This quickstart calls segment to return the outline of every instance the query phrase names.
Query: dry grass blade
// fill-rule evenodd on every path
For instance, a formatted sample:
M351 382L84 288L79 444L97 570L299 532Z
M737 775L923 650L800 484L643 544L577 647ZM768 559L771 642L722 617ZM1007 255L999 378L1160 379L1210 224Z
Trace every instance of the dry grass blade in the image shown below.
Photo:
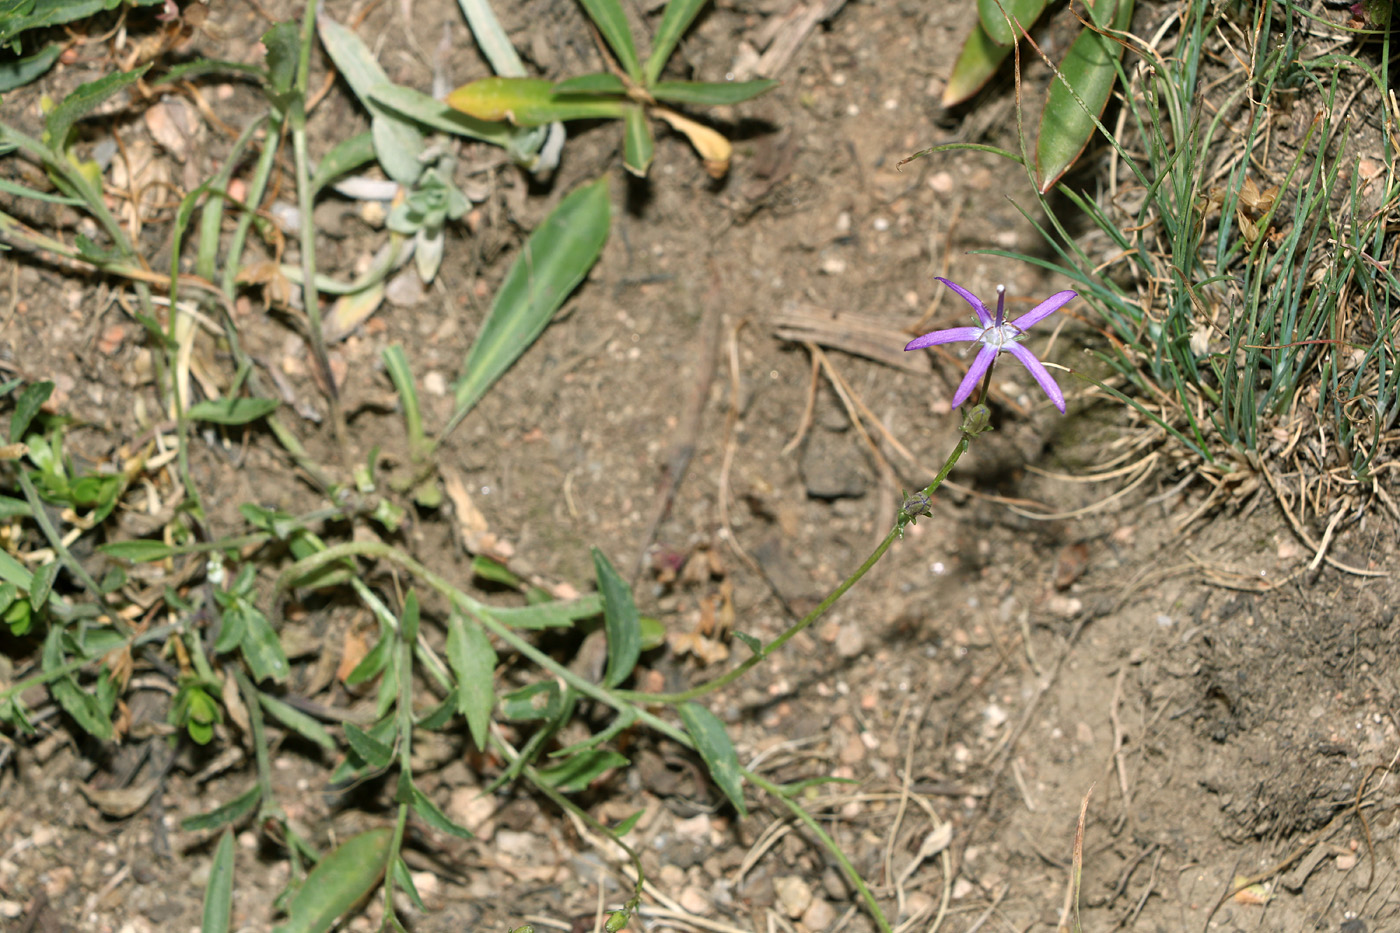
M1058 927L1061 933L1079 933L1082 929L1079 916L1079 905L1083 863L1083 850L1087 809L1093 789L1092 784L1082 799L1075 837L1071 875L1067 887L1065 901ZM1074 924L1069 924L1072 915Z
M1390 572L1351 567L1326 554L1326 541L1320 544L1312 539L1289 505L1289 501L1278 480L1267 466L1260 464L1260 472L1272 490L1290 526L1307 547L1312 550L1333 568L1353 575L1367 577L1390 577Z

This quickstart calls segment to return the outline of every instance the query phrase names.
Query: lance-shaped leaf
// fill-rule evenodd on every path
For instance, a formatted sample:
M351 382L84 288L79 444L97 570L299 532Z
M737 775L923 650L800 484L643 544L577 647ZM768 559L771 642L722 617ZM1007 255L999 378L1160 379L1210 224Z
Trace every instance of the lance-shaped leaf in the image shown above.
M1001 46L993 42L979 21L975 26L965 42L951 73L941 101L943 107L952 107L969 99L985 85L1012 50L1012 45Z
M450 615L447 648L448 658L457 679L457 711L466 718L474 742L479 749L486 749L490 717L495 701L493 676L497 657L488 637L478 621L454 612Z
M692 82L676 81L660 82L648 89L655 99L671 103L713 106L731 105L751 99L777 86L778 82L769 78L742 82Z
M531 235L506 276L465 361L463 374L455 389L455 412L442 436L446 436L495 381L516 361L545 328L558 308L593 266L606 240L610 224L610 205L606 177L580 188L565 197Z
M386 82L373 85L370 92L372 99L387 108L431 129L449 134L463 136L505 147L511 142L513 131L499 122L480 120L414 89Z
M636 177L645 177L654 156L654 138L645 112L639 105L631 104L627 109L624 121L624 167Z
M639 616L631 591L602 551L595 547L592 552L598 584L604 606L604 624L607 643L607 663L603 682L606 687L615 687L630 675L640 655L641 635Z
M205 894L201 927L201 933L227 933L230 927L234 862L234 838L231 830L224 830L216 849Z
M1077 159L1092 137L1117 79L1118 65L1124 46L1118 39L1085 28L1071 45L1050 88L1037 140L1036 161L1040 193L1048 192ZM1112 30L1123 31L1130 26L1134 0L1099 0L1093 5L1094 20L1101 23L1110 22Z
M508 121L515 126L528 127L542 125L557 121L580 119L619 119L624 117L628 103L623 100L589 94L571 94L557 93L553 82L546 79L489 77L462 86L450 93L446 100L448 105L478 120L493 121Z
M733 744L719 719L705 707L691 701L678 706L678 712L687 731L693 740L715 783L735 807L741 816L747 815L743 800L741 768Z
M642 73L639 59L631 35L624 10L618 0L579 0L616 56L626 74L636 83L642 83Z
M664 12L653 41L652 51L645 68L644 83L649 87L655 84L675 47L704 4L705 0L670 0Z
M128 86L140 80L151 67L149 63L129 72L114 72L94 81L82 84L49 112L45 118L44 142L55 150L62 150L66 148L70 130L76 122L91 113L104 102Z
M352 30L324 16L317 16L317 26L323 45L356 96L371 114L371 131L377 159L388 176L406 187L411 186L423 172L423 163L417 158L426 146L423 136L413 124L375 101L371 94L378 85L389 83L388 76L379 65L370 49Z
M1028 30L1039 17L1047 5L1047 0L977 0L979 20L988 37L997 45L1009 47L1021 38L1023 29Z
M338 918L376 888L383 876L390 853L393 831L387 827L374 829L351 838L321 860L305 879L288 909L289 921L285 924L274 928L274 933L326 933Z

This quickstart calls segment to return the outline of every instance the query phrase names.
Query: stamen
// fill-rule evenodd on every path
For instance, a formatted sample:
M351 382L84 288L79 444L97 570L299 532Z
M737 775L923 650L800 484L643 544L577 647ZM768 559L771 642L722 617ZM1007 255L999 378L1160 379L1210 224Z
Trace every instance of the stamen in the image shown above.
M996 289L998 294L998 299L997 310L995 318L995 324L999 327L1003 324L1004 320L1005 288L1004 284L999 284Z

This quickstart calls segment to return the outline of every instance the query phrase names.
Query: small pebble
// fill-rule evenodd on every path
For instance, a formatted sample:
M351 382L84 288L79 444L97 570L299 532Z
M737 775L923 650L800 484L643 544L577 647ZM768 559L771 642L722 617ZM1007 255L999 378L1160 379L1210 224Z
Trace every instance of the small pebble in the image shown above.
M813 894L810 886L798 876L789 875L774 879L774 889L780 905L787 917L794 919L800 918L812 904Z
M823 899L814 899L808 908L801 916L801 922L811 931L824 931L832 929L837 919L836 911L832 905Z
M711 912L712 906L710 899L704 891L695 885L689 885L682 890L678 898L678 904L688 913L695 915L706 915Z

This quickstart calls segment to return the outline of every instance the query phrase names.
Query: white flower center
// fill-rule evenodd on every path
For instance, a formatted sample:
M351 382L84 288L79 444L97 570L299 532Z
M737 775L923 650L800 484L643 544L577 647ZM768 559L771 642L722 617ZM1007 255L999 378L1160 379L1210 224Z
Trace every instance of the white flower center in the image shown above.
M979 336L979 341L986 346L999 351L1011 344L1023 338L1026 334L1020 329L1009 323L995 324L984 329Z

